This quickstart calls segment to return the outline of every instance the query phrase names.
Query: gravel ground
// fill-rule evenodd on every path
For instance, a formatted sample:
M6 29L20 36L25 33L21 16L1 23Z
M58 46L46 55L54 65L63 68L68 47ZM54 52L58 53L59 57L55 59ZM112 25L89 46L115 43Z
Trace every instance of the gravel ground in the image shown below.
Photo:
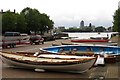
M99 78L101 76L105 77L107 74L107 78L116 78L113 80L118 79L119 75L118 76L119 70L118 72L114 72L113 75L109 75L112 74L112 70L111 69L115 70L116 71L117 71L119 66L118 63L110 65L109 64L104 66L96 67L94 67L90 70L85 73L79 74L70 73L56 72L48 72L50 71L44 72L36 72L33 70L22 69L12 68L4 63L1 62L1 60L0 60L0 64L2 69L0 69L0 72L3 72L1 73L0 74L2 75L2 78L33 78L31 79L40 78L65 78L71 79L80 78L84 79L88 78L86 79L91 78ZM16 48L4 49L2 50L5 51L10 51L14 52L21 51L27 51L34 52L39 51L39 48L48 47L53 45L51 44L61 44L61 42L65 42L69 43L71 41L67 40L57 40L53 41L45 42L45 44L37 45L25 45L17 46Z

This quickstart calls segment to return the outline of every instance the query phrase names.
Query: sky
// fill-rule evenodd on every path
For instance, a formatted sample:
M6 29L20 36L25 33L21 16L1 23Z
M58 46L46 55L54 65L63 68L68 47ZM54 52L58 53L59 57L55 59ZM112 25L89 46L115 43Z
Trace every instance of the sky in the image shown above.
M120 0L0 0L0 9L3 9L3 11L8 11L6 10L14 11L15 8L17 13L21 12L24 8L28 7L38 9L40 13L46 13L54 22L54 26L56 27L61 26L70 27L74 26L75 27L79 27L82 20L85 22L85 26L88 26L90 22L92 25L99 26L109 27L113 25L112 23L113 21L113 16L116 9L117 11L118 7L118 3Z

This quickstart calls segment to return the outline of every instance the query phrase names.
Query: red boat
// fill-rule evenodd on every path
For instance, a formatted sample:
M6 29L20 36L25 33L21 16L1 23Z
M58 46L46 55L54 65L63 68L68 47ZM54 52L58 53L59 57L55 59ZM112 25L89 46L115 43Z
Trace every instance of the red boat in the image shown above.
M106 39L108 40L102 39L73 39L75 40L71 40L71 42L108 42L110 40Z

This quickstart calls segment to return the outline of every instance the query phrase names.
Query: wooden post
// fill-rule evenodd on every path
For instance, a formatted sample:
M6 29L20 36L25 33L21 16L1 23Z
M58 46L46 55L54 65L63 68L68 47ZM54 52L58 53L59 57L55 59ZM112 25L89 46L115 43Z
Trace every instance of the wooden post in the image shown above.
M118 46L120 46L120 33L119 31L118 40Z

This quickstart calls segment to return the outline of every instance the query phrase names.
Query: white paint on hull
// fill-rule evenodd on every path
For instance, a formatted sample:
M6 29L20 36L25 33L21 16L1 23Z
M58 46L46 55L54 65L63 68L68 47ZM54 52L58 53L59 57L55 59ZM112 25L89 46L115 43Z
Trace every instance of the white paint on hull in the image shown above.
M63 58L77 58L74 56L68 57L64 57L67 55L62 56L61 54L61 59L56 59L50 58L51 59L44 58L32 57L23 56L7 53L1 53L1 55L3 55L2 59L3 61L11 66L14 66L19 68L20 66L20 68L33 69L43 69L47 70L60 71L77 71L82 72L87 71L91 66L92 68L92 64L93 66L96 60L96 58L92 57L91 57L92 59L88 61L83 62L85 61L83 60L84 61L80 63L80 61L79 63L69 64L70 65L64 64L65 65L61 64L63 65L58 64L60 65L56 65L54 64L55 65L47 64L48 65L40 64L25 63L15 61L4 57L5 56L11 58L17 58L15 59L19 61L20 60L25 61L29 60L30 61L35 61L40 62L44 61L51 62L58 62L69 61L67 62L79 61L78 59L62 59ZM88 57L79 57L80 59L83 58L83 59ZM56 56L55 54L54 58ZM45 55L43 56L45 57ZM88 58L90 58L89 56Z
M19 68L20 66L20 68L33 69L40 69L49 70L58 71L56 70L60 71L58 70L63 71L67 71L65 72L70 71L76 71L83 72L89 70L90 67L94 64L95 60L95 59L92 60L87 62L78 64L70 65L60 65L58 66L54 65L56 66L48 65L36 65L21 63L17 62L7 59L3 57L3 59L2 57L3 61L11 66L14 66Z
M81 39L90 39L90 37L108 37L110 39L112 34L117 34L119 32L83 32L79 33L68 33L68 36L72 38L76 38L74 37Z

